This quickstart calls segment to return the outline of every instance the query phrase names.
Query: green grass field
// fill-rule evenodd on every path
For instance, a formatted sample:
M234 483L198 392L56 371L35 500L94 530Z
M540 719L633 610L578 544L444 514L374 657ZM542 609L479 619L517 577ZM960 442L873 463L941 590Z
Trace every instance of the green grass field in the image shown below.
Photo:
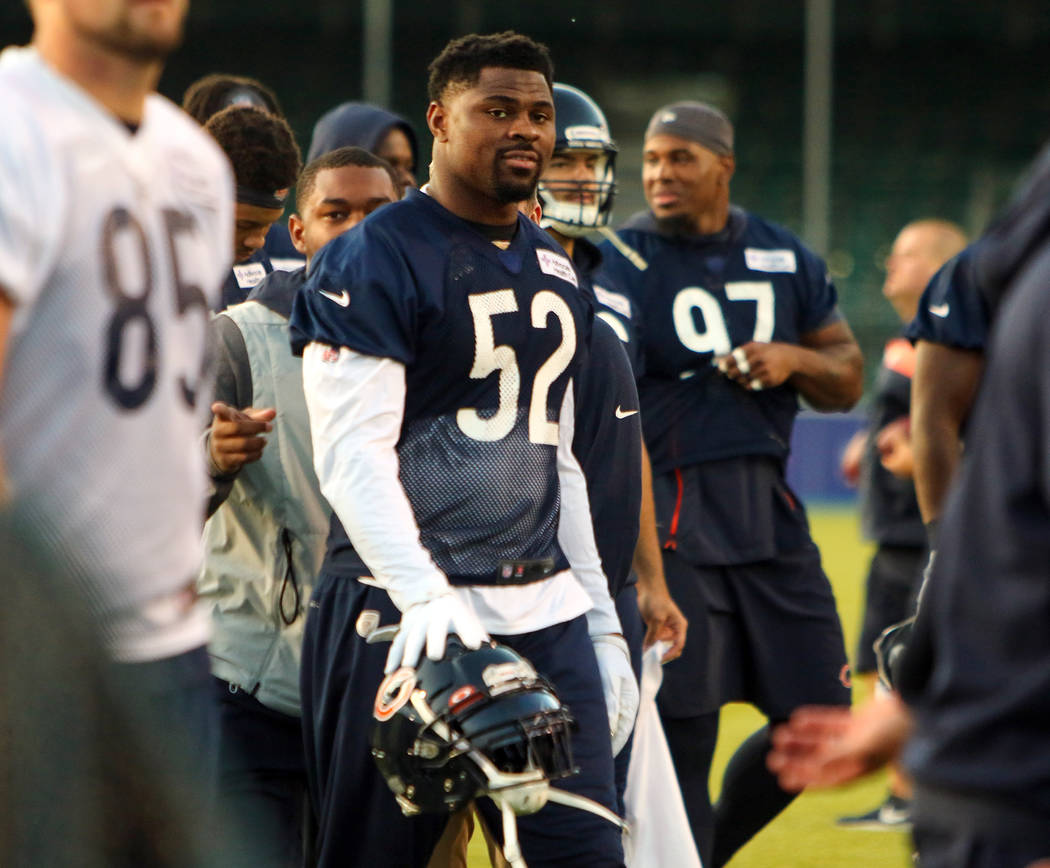
M833 825L837 816L865 811L879 803L886 793L885 777L880 774L839 790L804 793L790 807L736 855L731 864L734 868L889 868L905 868L911 864L908 836L904 832L844 830ZM850 652L855 646L863 600L863 583L871 547L861 540L856 512L850 508L824 507L809 510L813 534L821 550L825 569L833 584ZM738 744L763 722L761 717L750 706L732 705L723 710L719 742L712 777L712 795L717 796L723 768ZM470 868L481 868L490 864L479 835L475 837L470 848ZM855 703L868 700L855 690ZM652 868L676 868L672 866L652 866Z

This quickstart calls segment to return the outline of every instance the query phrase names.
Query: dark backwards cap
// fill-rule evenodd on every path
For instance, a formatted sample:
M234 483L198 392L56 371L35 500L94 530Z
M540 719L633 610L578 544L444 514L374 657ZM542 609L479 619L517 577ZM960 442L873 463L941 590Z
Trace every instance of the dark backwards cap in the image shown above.
M646 130L645 139L662 134L673 135L696 143L721 156L733 155L733 144L734 136L732 124L722 112L707 104L695 101L682 101L665 106L657 110L652 117Z

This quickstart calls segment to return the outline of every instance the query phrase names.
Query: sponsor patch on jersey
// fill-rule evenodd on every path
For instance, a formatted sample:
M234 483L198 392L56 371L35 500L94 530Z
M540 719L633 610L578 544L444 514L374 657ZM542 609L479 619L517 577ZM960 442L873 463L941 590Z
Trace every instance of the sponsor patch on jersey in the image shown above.
M795 252L789 249L767 249L745 248L745 261L748 268L754 271L777 273L794 273L798 270Z
M576 273L569 259L565 256L544 248L538 248L536 252L540 268L545 273L566 281L578 288L578 282Z
M379 624L380 616L379 611L366 609L361 612L356 622L355 628L358 635L367 639Z
M535 682L538 676L534 668L525 660L488 665L482 672L482 678L492 696L496 696L501 694Z
M407 703L417 682L416 671L409 667L401 667L385 677L378 689L374 706L374 717L380 721L388 720Z
M605 306L627 318L631 318L632 314L630 300L622 294L594 285L594 290L596 297L601 304Z
M251 263L235 264L233 267L233 272L238 284L241 289L252 289L266 277L266 270L262 263Z

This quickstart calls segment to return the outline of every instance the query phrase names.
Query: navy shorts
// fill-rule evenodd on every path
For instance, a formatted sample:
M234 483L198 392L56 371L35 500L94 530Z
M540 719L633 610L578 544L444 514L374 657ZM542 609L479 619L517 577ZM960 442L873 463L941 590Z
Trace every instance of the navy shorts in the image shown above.
M220 710L219 785L220 805L244 831L237 842L239 848L236 863L264 868L299 868L303 863L306 784L301 723L299 719L268 708L245 691L218 678L213 678L213 685Z
M866 599L863 620L856 653L855 670L862 673L873 672L877 669L873 644L885 628L915 614L917 592L928 556L924 547L880 545L872 558L866 582Z
M369 742L373 721L373 706L389 647L387 643L368 645L356 631L357 620L365 610L377 611L379 625L397 624L401 616L385 592L352 579L323 573L316 585L305 628L301 675L303 724L309 786L318 822L317 866L424 867L447 822L447 816L425 815L405 818L370 755ZM557 782L556 786L589 797L615 811L616 807L608 718L593 648L582 617L522 636L494 637L525 656L551 683L578 723L571 742L578 774ZM537 814L519 818L518 825L524 859L531 868L556 865L604 868L623 868L620 830L605 820L577 809L549 804ZM492 800L481 798L476 805L494 834L501 839L502 822Z
M772 720L785 720L796 707L809 704L848 705L850 701L849 670L841 627L831 587L821 567L819 552L813 545L757 563L726 566L694 566L672 551L664 551L665 572L670 593L689 621L689 637L681 657L664 666L664 680L657 700L662 717L687 718L715 711L722 705L733 701L751 702Z

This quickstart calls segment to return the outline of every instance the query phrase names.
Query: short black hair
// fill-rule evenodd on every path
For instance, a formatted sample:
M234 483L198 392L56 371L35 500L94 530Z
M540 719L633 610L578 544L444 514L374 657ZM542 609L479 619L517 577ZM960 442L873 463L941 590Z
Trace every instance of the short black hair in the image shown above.
M267 193L290 188L295 182L301 163L300 151L290 127L284 119L251 106L230 106L210 118L204 128L219 144L231 162L238 187Z
M385 170L389 176L396 195L400 188L400 182L394 169L387 161L362 148L355 146L345 146L321 155L308 163L299 176L296 186L296 209L301 214L305 204L313 192L318 174L324 170L342 168L349 166L357 166L365 168L380 168Z
M252 92L266 107L267 111L280 117L284 116L275 93L266 85L254 78L222 73L213 73L196 80L185 91L182 102L182 108L203 126L215 114L234 103L229 102L235 91L244 90Z
M440 102L449 86L460 83L470 86L477 83L482 69L492 67L537 71L543 75L550 87L553 82L554 67L548 48L527 36L510 30L495 34L471 34L451 40L429 66L428 94L431 101Z

